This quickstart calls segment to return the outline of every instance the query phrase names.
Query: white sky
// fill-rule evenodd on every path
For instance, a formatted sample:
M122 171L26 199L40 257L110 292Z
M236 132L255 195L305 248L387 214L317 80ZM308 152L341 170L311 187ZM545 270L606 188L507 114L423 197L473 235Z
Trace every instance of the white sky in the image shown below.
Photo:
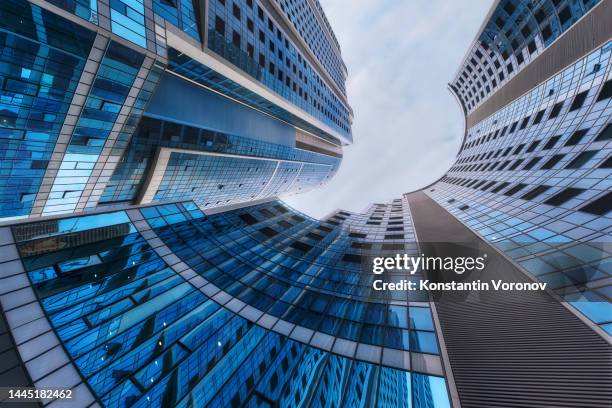
M349 102L354 110L353 145L345 147L343 161L338 172L330 182L317 190L284 198L288 204L312 216L319 218L338 208L359 212L372 202L381 202L400 197L402 193L421 188L441 177L451 165L459 148L463 131L463 121L460 109L447 87L494 0L320 0L328 18L341 45L343 57L349 71L347 86Z

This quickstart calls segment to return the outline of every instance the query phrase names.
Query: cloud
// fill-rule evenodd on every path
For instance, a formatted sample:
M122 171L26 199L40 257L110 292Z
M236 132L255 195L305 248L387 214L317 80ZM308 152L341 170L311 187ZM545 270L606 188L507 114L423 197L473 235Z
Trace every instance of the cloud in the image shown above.
M322 188L302 194L284 198L288 204L312 216L321 217L338 208L360 211L373 202L383 202L399 197L404 193L426 186L443 175L453 162L460 145L463 134L463 121L460 110L447 88L493 1L465 2L446 0L320 0L341 45L343 57L349 71L347 86L349 100L354 110L353 136L354 144L345 148L343 162L336 176Z

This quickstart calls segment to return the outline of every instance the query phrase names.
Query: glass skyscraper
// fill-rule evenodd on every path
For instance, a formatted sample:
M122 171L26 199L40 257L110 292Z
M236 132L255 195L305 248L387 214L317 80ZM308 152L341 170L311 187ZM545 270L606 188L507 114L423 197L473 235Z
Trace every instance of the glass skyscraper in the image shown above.
M5 220L0 229L0 386L71 389L72 400L42 400L43 406L318 407L607 407L612 399L611 215L612 1L496 0L449 87L465 115L463 142L453 167L436 183L386 203L375 203L361 213L338 210L318 221L284 204L277 196L315 188L333 176L342 159L342 146L351 143L351 112L345 90L346 71L335 36L317 0L50 0L0 2L0 121L0 214ZM443 294L435 291L374 291L371 257L399 254L414 256L484 254L489 257L484 272L461 279L548 283L545 292ZM411 275L388 271L384 276L391 282L440 279L423 270Z
M0 5L2 36L2 74L1 141L2 177L0 181L0 210L2 218L32 217L167 200L190 199L207 208L273 197L283 193L302 192L328 181L336 171L342 157L342 146L351 143L351 110L347 102L344 84L347 73L335 38L321 10L314 2L299 2L299 13L283 2L223 1L194 2L186 0L41 1L9 0Z

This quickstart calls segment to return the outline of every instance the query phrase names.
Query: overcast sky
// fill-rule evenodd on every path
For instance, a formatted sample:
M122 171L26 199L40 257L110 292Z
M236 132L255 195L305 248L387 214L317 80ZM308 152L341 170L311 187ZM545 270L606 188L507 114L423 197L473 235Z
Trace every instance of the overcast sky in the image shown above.
M459 148L463 130L463 119L455 100L447 88L493 1L489 0L458 1L454 0L320 0L328 18L341 45L343 58L349 71L347 83L348 99L354 111L353 145L345 147L343 161L337 174L328 184L317 190L284 198L288 204L312 216L319 218L338 208L359 212L372 202L382 202L401 197L402 193L418 189L438 179L450 167Z

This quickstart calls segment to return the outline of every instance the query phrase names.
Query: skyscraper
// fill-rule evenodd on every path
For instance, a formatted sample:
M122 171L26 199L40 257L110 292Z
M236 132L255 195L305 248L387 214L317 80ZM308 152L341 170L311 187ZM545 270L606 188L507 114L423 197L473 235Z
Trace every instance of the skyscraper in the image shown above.
M133 16L133 2L115 2L109 17L112 32L143 48L152 65L147 75L121 49L107 48L108 66L96 71L101 80L116 77L113 70L140 75L147 96L129 128L123 124L102 161L113 164L108 172L95 173L102 187L80 192L72 213L15 221L0 228L1 385L71 388L76 406L289 406L480 407L503 406L606 407L611 399L610 212L611 25L612 2L503 0L495 2L450 87L465 115L465 136L455 164L435 183L386 203L375 203L361 213L338 210L321 220L311 219L274 198L279 191L295 191L321 182L338 167L341 144L350 142L350 113L334 127L314 112L306 123L294 106L309 112L304 102L271 90L268 61L260 71L251 59L260 31L267 39L280 15L267 13L285 13L298 35L313 30L324 35L307 46L326 71L325 85L343 95L344 66L334 55L337 43L317 2L244 2L210 0L204 10L187 2L153 1L153 27L146 18L142 34L123 18ZM462 281L546 282L549 290L536 292L376 291L371 258L396 255L462 257L475 254L488 257L483 272L462 275ZM60 9L10 2L38 27L62 14ZM412 275L390 270L383 275L389 282L455 279L421 270ZM259 95L250 94L234 76L236 72L251 75L267 88ZM68 9L80 17L92 18L92 7L76 2ZM85 33L76 32L69 52L78 56ZM272 106L262 96L290 99L294 105ZM232 62L235 72L223 71L209 56ZM286 188L281 169L299 168ZM15 19L13 41L23 41L24 33ZM325 177L311 165L332 165ZM36 52L46 58L58 50L53 46ZM278 164L251 166L251 160L273 160ZM261 139L239 133L262 128ZM264 46L278 57L276 38ZM53 38L33 28L32 38ZM99 1L97 25L105 25ZM165 44L156 37L165 24ZM224 122L224 112L233 112L232 121ZM192 47L206 43L203 55ZM238 29L239 20L254 37ZM132 7L118 14L119 3ZM313 61L300 57L296 67ZM290 147L283 136L295 135ZM62 65L67 72L80 63ZM63 108L73 110L74 99ZM223 121L227 135L217 128Z
M194 199L205 208L261 199L284 193L305 191L328 180L336 172L342 156L342 146L351 142L351 111L346 98L344 82L347 75L338 44L320 7L314 2L268 2L255 5L253 1L110 1L37 1L14 0L2 2L3 90L1 153L3 169L0 191L0 209L3 218L48 215L94 209L99 206L134 204L181 199Z
M423 191L451 214L505 254L538 280L548 283L559 295L593 322L611 334L609 300L610 244L608 240L612 206L612 195L610 191L612 126L610 122L612 89L610 54L612 50L608 25L611 10L609 2L543 2L539 8L527 2L501 2L492 12L450 86L466 113L466 134L456 161L443 178Z

